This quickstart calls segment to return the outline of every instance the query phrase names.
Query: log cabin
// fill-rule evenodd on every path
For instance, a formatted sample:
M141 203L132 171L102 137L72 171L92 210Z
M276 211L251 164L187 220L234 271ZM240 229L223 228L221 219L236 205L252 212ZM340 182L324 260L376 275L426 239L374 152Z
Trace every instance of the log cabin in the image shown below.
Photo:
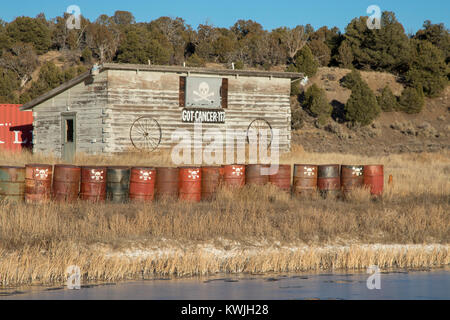
M290 151L291 137L291 117L290 98L291 82L304 78L302 73L256 71L166 66L119 64L105 63L84 73L22 106L20 110L32 110L34 122L33 143L35 152L50 154L69 160L78 152L89 154L112 154L135 150L153 150L173 147L172 133L179 128L193 133L195 123L202 123L202 130L217 130L224 134L226 130L233 130L243 136L248 135L249 128L266 126L270 130L278 129L279 135L279 146L281 151Z

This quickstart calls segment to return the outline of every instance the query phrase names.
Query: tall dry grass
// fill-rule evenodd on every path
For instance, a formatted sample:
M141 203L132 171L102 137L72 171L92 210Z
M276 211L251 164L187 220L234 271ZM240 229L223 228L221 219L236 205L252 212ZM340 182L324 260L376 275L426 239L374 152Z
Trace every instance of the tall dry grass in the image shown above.
M238 192L225 189L221 190L216 200L208 203L192 204L175 201L163 201L148 205L140 204L115 205L107 204L94 205L85 203L34 205L0 203L0 285L12 285L35 283L58 283L64 280L64 270L70 265L80 265L85 280L117 280L156 275L189 275L222 272L290 272L331 268L362 268L374 264L384 267L431 267L449 264L450 216L450 158L448 152L437 154L409 154L374 157L334 154L308 154L296 147L293 152L282 157L281 163L302 163L385 164L385 175L394 175L394 184L386 187L382 201L372 201L366 190L356 190L346 202L316 197L312 199L293 198L271 186L261 187L247 187ZM146 156L129 154L112 157L78 155L77 164L140 165L170 165L170 154L163 152ZM0 154L0 165L17 165L34 162L57 163L57 159L40 155L23 154L14 156Z

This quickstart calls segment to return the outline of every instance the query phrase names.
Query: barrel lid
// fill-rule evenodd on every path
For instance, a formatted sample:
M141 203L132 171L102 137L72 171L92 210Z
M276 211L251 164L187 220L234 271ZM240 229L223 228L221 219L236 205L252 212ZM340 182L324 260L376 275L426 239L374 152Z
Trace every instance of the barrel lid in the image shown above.
M304 166L309 167L316 167L319 165L313 164L294 164L295 167L306 167Z
M52 166L53 165L45 164L28 164L24 167L40 167L51 168Z
M156 168L154 167L133 167L130 169L137 170L156 170Z
M107 169L118 169L118 170L122 169L127 170L127 169L131 169L131 167L127 166L108 166Z
M82 169L105 169L108 167L104 166L81 166Z
M322 165L318 165L318 167L338 167L341 165L337 164L320 164Z
M362 168L365 166L363 165L341 165L341 167L350 168L356 167L359 168L357 167Z
M15 166L0 166L0 169L25 169L25 167Z
M55 164L55 167L62 168L72 168L77 169L75 168L80 168L79 166L64 164Z

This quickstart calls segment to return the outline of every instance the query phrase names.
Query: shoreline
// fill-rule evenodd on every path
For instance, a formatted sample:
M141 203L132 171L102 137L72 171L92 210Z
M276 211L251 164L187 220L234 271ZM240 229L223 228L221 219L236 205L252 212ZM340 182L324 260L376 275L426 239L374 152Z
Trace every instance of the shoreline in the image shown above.
M204 243L186 243L182 246L174 246L174 242L164 241L148 246L141 244L117 250L111 245L96 245L77 249L75 244L69 248L54 251L49 255L44 250L31 256L15 252L1 255L0 269L17 270L16 274L7 281L2 276L0 288L34 285L42 286L51 285L64 285L67 278L65 272L68 266L75 265L80 266L83 283L132 281L141 279L163 277L188 278L202 276L213 276L219 274L230 276L246 274L272 274L331 271L336 272L351 272L365 270L374 264L381 269L430 269L450 266L450 244L356 244L315 246L301 245L282 245L268 246L264 242L256 246L223 240ZM32 274L33 278L28 277L24 274ZM66 259L72 255L75 259Z

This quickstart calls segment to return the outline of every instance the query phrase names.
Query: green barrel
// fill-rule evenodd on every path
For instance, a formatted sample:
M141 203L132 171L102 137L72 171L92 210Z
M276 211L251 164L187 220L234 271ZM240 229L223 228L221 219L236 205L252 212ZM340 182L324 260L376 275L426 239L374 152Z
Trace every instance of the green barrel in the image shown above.
M127 167L107 167L107 197L108 201L115 203L126 203L129 199L129 192L130 176L131 168Z
M0 169L0 201L4 200L16 202L20 202L24 201L25 187L25 167L14 167L2 166Z

